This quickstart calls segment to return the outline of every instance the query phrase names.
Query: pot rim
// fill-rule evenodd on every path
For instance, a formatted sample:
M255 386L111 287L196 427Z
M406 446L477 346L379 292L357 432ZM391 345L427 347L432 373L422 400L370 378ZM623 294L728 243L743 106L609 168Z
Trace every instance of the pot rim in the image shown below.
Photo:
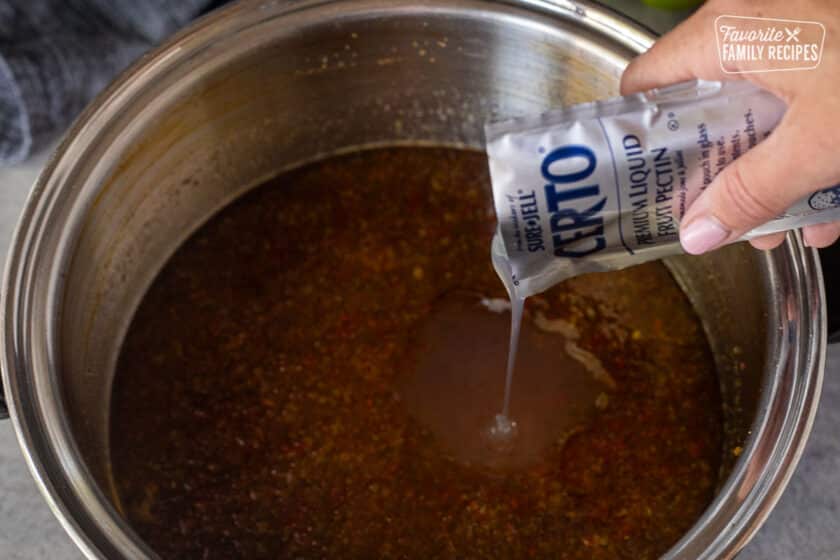
M48 292L55 288L43 276L60 277L66 262L59 253L64 243L45 256L45 243L62 232L49 231L58 224L50 219L58 205L70 204L79 193L72 180L86 156L107 134L115 117L134 102L138 93L210 45L270 18L339 5L386 10L409 6L427 10L433 3L412 4L411 0L365 0L351 4L337 0L257 1L234 4L201 19L134 64L93 101L73 125L40 174L16 228L6 265L0 302L3 315L0 331L0 363L13 426L29 469L53 513L87 558L156 557L113 509L82 462L68 427L54 371L58 314L56 296L48 294L43 316L34 311L38 285ZM729 558L744 546L767 517L793 474L812 426L821 389L826 345L826 313L821 270L816 250L806 248L798 234L790 234L784 247L765 255L768 267L781 269L787 283L781 300L788 302L787 317L778 309L770 310L772 324L781 325L769 350L766 382L752 430L744 451L723 487L693 528L663 557L668 559ZM594 32L604 34L635 52L643 52L653 43L654 35L640 25L593 2L558 0L488 0L469 4L524 9L574 23ZM46 342L37 346L32 339L46 336Z

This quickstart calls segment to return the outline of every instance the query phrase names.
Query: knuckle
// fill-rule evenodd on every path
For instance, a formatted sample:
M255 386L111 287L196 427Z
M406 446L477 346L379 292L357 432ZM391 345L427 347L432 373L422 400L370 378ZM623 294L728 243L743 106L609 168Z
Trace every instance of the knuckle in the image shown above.
M840 222L830 222L832 223L821 224L805 228L805 234L810 246L817 248L824 248L834 244L840 237Z
M779 246L784 242L786 235L785 233L778 233L763 236L750 240L750 244L754 246L756 249L763 250L768 250Z
M740 229L732 226L739 223L758 223L773 217L777 212L769 205L765 201L760 192L760 186L751 181L745 176L742 166L736 164L729 167L720 175L721 183L719 189L721 206L726 220L735 223L724 223L733 229Z

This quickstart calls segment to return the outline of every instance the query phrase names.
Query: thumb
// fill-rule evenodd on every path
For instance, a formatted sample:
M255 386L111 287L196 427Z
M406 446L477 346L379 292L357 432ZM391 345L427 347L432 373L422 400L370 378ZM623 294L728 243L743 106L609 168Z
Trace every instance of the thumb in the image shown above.
M819 160L820 156L814 153L813 133L806 138L802 130L816 130L820 127L807 127L802 118L789 110L777 128L763 141L723 169L700 196L691 204L680 226L680 239L685 251L692 254L701 254L741 238L745 233L777 216L806 195L832 183L832 178L821 174L816 167L807 163Z

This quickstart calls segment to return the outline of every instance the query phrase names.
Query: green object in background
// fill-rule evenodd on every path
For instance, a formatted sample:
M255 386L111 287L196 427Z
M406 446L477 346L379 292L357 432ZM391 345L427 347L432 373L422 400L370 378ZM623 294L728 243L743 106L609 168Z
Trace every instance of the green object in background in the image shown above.
M643 0L644 3L652 7L663 9L675 10L679 10L693 8L702 4L703 0Z

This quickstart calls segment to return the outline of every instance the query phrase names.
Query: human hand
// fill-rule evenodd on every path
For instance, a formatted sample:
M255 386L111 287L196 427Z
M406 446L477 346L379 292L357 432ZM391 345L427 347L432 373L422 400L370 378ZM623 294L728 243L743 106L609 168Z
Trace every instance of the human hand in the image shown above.
M680 241L688 253L701 254L742 237L745 233L778 215L802 198L816 191L840 183L840 63L840 3L821 0L711 0L679 26L656 42L650 50L633 61L624 72L621 83L622 95L693 79L716 80L746 79L773 93L787 104L788 110L780 123L770 136L722 170L705 191L691 204L680 226ZM720 15L732 15L813 20L821 23L827 28L820 66L811 70L738 74L727 74L721 69L715 34L715 19ZM840 236L840 221L804 227L803 235L806 246L821 247L832 245ZM782 243L784 232L750 240L758 249L770 249Z

